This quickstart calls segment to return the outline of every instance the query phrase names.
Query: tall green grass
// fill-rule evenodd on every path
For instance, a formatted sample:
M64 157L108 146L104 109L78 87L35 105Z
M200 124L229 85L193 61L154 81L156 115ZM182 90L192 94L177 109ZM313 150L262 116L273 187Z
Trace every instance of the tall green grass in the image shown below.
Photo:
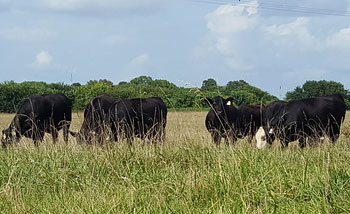
M214 146L211 142L208 134L200 123L204 116L199 113L170 113L167 134L167 143L162 145L153 145L136 142L132 147L125 142L102 146L77 145L72 138L67 146L62 140L56 145L52 145L50 137L36 149L30 140L24 139L19 144L0 151L0 213L309 213L350 213L350 172L349 161L350 155L349 138L342 136L335 146L327 144L301 150L295 143L283 151L276 141L271 149L259 150L250 145L243 139L234 146Z

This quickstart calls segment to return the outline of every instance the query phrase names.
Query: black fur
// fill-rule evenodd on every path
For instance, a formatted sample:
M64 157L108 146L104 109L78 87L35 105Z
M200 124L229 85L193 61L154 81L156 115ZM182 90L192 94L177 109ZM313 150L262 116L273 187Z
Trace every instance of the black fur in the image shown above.
M63 128L63 133L65 142L68 143L68 133L71 121L72 101L60 92L59 94L46 94L39 96L32 96L26 99L21 105L18 111L8 129L3 130L2 144L4 148L15 140L19 141L22 136L33 139L35 145L42 141L44 136L45 132L52 134L53 142L55 143L57 139L59 130Z

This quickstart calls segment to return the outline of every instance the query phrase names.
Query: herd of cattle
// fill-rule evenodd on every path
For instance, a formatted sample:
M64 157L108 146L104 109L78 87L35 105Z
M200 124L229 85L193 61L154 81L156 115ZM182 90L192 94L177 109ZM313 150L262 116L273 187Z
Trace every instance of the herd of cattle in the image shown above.
M113 141L124 139L131 143L135 137L154 142L165 142L165 130L167 119L167 107L160 97L125 99L118 99L105 94L93 98L85 108L83 124L78 132L69 131L72 115L72 101L63 94L58 94L47 94L39 96L31 96L22 103L17 113L7 129L2 131L2 144L4 148L9 144L19 141L22 136L33 139L35 145L44 140L44 133L51 133L54 144L57 140L59 130L63 129L64 140L67 144L69 134L76 138L79 143L85 142L89 144L95 141L101 144L106 140ZM250 143L255 136L257 143L257 147L262 148L273 143L274 139L279 139L283 148L293 141L298 141L301 148L305 147L307 141L311 146L327 137L334 143L338 139L340 132L340 127L344 119L346 110L344 99L340 94L336 95L295 100L290 102L276 101L265 107L261 105L245 105L237 108L232 104L233 98L225 99L221 97L207 98L205 99L211 108L206 117L205 124L215 144L219 145L223 137L226 144L234 144L237 139L247 137Z

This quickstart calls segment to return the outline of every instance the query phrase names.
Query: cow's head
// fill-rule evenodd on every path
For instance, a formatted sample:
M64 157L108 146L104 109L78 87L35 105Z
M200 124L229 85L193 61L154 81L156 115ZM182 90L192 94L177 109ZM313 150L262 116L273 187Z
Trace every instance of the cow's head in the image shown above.
M262 149L266 147L267 147L268 143L267 142L267 136L264 129L262 128L264 127L260 127L256 133L255 137L257 142L256 146L257 146L258 149Z
M7 145L12 143L16 137L16 133L14 131L10 126L9 128L2 131L2 137L1 139L2 147L5 148L7 147Z
M268 133L267 134L265 130L261 125L258 130L255 136L257 143L257 145L256 145L258 149L262 149L268 147L270 147L274 139L275 138L273 134Z
M220 115L225 112L226 106L231 106L232 104L233 99L232 97L225 99L219 96L217 96L213 98L212 99L208 98L206 100L211 107L216 113L216 114Z
M286 116L285 110L285 106L286 102L282 101L275 101L265 108L264 112L263 121L264 128L267 133L265 133L269 136L278 134L283 125L283 122Z

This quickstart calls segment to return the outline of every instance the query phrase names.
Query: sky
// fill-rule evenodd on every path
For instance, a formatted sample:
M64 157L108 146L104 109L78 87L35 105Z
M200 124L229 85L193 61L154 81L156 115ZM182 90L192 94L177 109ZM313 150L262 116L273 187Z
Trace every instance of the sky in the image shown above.
M180 86L191 87L201 87L203 80L213 77L220 85L224 85L229 81L244 80L250 84L281 98L289 91L309 80L331 80L343 83L346 89L350 89L350 0L305 0L301 1L291 0L233 0L65 0L0 0L0 82L13 80L17 82L30 81L61 82L68 84L75 82L85 83L90 80L107 79L116 84L122 81L128 81L140 75L150 76L154 79L165 79Z

